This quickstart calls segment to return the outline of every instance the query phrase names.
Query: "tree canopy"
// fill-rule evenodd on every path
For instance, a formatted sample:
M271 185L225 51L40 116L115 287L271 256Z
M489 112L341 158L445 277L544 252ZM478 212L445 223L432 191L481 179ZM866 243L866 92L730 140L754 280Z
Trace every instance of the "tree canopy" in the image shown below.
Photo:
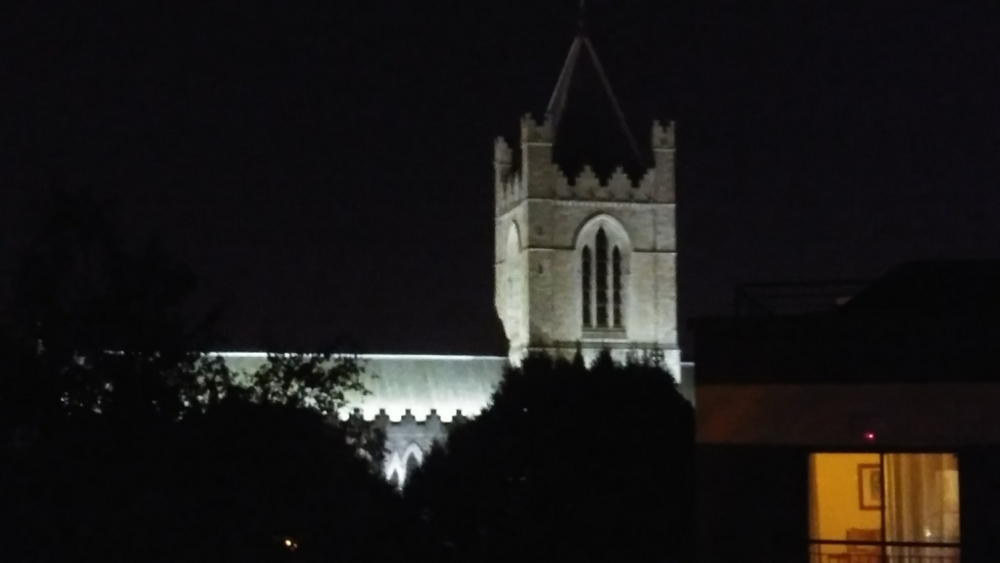
M0 324L0 498L5 514L3 559L14 561L345 561L394 560L402 533L388 533L401 524L400 496L380 475L382 437L369 426L339 422L335 415L345 404L345 393L362 391L360 366L350 353L274 354L253 374L235 372L219 357L206 353L217 340L211 330L218 311L195 317L186 307L197 277L155 241L128 245L108 207L88 194L57 194L36 239L22 254Z
M528 357L520 368L508 370L489 407L478 417L452 431L446 446L436 448L407 484L405 498L433 529L442 552L455 560L510 561L526 557L553 560L596 561L690 561L694 510L694 419L692 406L679 393L670 374L653 363L615 364L606 353L588 370L580 360L573 363L541 356Z

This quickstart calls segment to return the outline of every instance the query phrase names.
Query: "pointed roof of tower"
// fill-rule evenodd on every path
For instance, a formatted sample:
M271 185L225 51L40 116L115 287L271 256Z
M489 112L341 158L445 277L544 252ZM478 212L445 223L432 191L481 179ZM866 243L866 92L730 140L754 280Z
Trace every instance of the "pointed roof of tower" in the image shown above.
M548 104L545 115L546 120L550 123L556 143L558 143L560 127L563 123L569 93L574 76L579 65L580 52L585 50L603 91L611 105L617 125L624 134L632 158L639 164L645 166L646 161L639 149L636 139L628 125L618 100L612 88L596 51L588 36L585 21L585 0L580 0L578 24L576 33Z

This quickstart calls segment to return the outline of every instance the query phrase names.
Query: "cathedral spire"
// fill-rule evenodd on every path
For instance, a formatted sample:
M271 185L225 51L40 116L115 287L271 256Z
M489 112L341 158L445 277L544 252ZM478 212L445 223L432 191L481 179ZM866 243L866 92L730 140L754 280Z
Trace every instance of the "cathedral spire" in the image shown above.
M603 87L611 102L619 122L628 140L631 149L638 163L644 162L634 136L629 127L616 97L607 78L602 65L596 52L586 33L585 20L585 0L580 0L579 4L577 33L572 43L546 110L545 118L550 124L553 135L557 135L558 128L565 106L572 78L577 62L581 48L586 49L601 81Z

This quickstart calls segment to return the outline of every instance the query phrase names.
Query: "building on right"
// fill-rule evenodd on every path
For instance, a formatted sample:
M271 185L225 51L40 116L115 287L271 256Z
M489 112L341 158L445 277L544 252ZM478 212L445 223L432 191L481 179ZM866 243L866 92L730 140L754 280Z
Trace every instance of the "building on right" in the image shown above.
M696 365L699 561L714 563L756 561L828 563L946 563L1000 561L1000 261L941 261L904 264L856 292L827 294L826 307L784 313L752 299L731 317L691 320ZM809 286L813 300L821 295Z

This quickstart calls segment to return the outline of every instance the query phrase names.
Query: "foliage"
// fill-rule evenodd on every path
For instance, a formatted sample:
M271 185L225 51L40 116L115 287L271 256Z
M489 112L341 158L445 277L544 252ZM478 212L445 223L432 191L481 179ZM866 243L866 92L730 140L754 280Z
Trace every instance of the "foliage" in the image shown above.
M370 393L362 382L363 369L359 363L356 355L341 353L322 353L304 354L270 353L265 363L251 373L235 372L218 356L201 356L196 367L195 385L183 391L187 403L197 410L202 411L227 400L236 400L251 404L282 405L290 408L312 410L326 417L329 422L341 427L347 440L375 465L380 465L383 459L384 434L368 422L353 420L340 421L337 415L347 408L347 394L365 395Z
M355 358L322 354L301 355L291 354L269 354L267 363L254 373L252 379L253 384L245 388L253 402L284 404L292 406L313 408L325 413L336 412L346 407L345 392L361 393L366 391L359 378L361 369Z
M255 373L234 372L220 356L204 353L218 340L211 332L222 311L220 306L190 322L190 298L198 286L195 274L169 254L156 239L141 245L128 245L110 205L87 193L56 192L38 235L23 252L14 278L12 299L4 311L0 359L8 375L2 382L4 412L10 413L6 430L36 423L42 415L70 416L93 412L139 420L157 418L179 419L192 412L201 411L228 397L263 404L281 404L296 408L310 408L331 416L345 408L345 393L366 393L361 381L362 370L353 354L272 354ZM377 440L353 428L354 439L375 454Z
M110 206L86 194L55 193L38 234L22 253L13 278L11 299L3 310L4 356L6 399L20 405L21 419L11 423L36 424L41 417L97 411L137 417L180 416L185 406L179 389L192 385L201 354L211 343L211 326L219 311L215 311L190 324L183 307L197 286L194 273L171 257L155 239L136 248L127 245Z
M23 253L0 329L0 501L11 524L3 528L5 551L0 559L18 561L264 561L393 560L400 549L386 535L400 514L398 493L378 473L383 437L369 425L338 423L335 413L344 407L347 393L364 393L361 367L351 354L272 354L253 374L234 370L220 356L206 353L216 341L212 328L221 308L200 316L191 312L188 299L197 286L194 275L156 243L128 245L108 207L89 195L57 194L39 235Z
M693 514L694 426L692 406L679 394L670 375L654 363L617 365L605 353L590 370L579 361L573 363L536 356L526 359L521 368L508 371L486 412L451 432L447 446L435 449L408 483L405 497L424 517L454 560L509 561L527 556L540 560L631 561L687 560L690 556Z

